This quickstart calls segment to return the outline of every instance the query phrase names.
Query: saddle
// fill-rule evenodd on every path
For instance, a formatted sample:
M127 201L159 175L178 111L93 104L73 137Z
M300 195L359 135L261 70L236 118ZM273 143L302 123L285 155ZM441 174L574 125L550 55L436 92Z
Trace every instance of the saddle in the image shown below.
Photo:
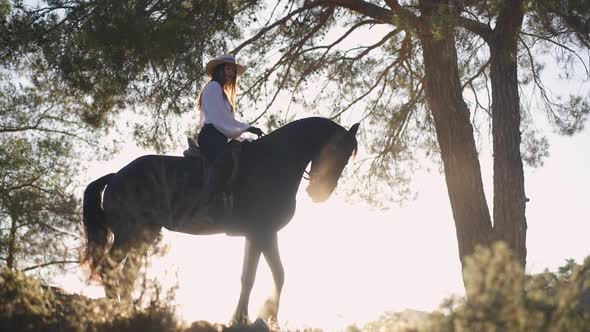
M229 144L229 148L231 149L232 167L230 175L221 189L219 200L222 202L223 208L229 215L225 216L231 216L234 204L233 187L239 171L239 159L241 151L241 143L238 141L231 141ZM189 158L198 159L202 161L203 165L203 179L209 176L209 173L212 166L213 162L205 157L202 153L196 141L192 137L187 137L188 148L183 153L184 157ZM212 202L217 201L214 198Z

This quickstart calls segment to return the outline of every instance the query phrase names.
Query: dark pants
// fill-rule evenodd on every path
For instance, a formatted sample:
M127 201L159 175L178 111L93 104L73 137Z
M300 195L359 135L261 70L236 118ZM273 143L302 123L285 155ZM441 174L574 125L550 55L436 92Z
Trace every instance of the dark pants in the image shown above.
M218 156L225 148L228 141L228 138L211 124L206 124L199 133L198 140L199 147L201 151L208 160L212 163L214 163Z
M233 167L232 153L228 143L228 138L211 124L206 124L201 130L198 137L198 141L199 147L202 153L208 160L211 164L207 178L204 183L202 197L199 203L198 210L202 213L206 213L207 207L212 195L226 187L225 181L228 179Z

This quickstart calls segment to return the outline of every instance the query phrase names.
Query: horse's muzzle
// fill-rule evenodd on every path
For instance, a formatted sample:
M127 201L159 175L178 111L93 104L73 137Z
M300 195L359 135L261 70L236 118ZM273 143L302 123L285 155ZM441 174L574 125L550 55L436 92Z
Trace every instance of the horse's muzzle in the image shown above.
M330 197L331 191L325 189L318 186L311 186L311 185L306 188L306 191L314 203L320 203L325 201Z

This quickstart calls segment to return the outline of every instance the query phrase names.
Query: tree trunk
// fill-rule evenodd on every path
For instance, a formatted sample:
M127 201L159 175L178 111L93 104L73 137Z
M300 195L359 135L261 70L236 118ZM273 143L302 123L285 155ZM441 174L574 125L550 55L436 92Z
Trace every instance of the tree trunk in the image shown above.
M525 214L526 202L523 167L520 149L521 138L520 127L520 110L517 71L517 40L523 17L522 1L508 0L501 11L490 44L490 62L492 93L492 122L494 173L494 240L499 241L505 241L511 248L524 268L526 261L526 231L527 227Z
M473 134L469 111L463 99L457 63L457 55L452 27L446 26L442 21L440 25L425 31L439 31L436 35L426 32L420 35L423 51L426 76L426 91L435 126L443 163L448 192L455 223L461 261L464 263L464 258L473 253L476 245L489 246L492 240L492 226L488 207L484 192L479 161ZM421 1L423 18L432 24L437 17L433 10L440 5L444 5L443 1Z
M9 236L8 241L8 249L7 258L6 263L7 261L7 266L9 269L14 270L15 268L16 243L17 220L16 218L14 218L11 214L11 224Z

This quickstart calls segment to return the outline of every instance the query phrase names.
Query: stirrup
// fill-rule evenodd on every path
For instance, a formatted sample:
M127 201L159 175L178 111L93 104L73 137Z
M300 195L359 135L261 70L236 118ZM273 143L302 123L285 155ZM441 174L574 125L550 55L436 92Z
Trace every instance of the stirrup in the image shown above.
M199 223L209 225L215 224L215 220L214 219L209 213L209 208L208 204L204 206L203 206L196 211L192 214L191 218Z
M230 215L234 207L234 197L233 192L222 192L221 195L221 199L225 210L226 210L230 211Z

